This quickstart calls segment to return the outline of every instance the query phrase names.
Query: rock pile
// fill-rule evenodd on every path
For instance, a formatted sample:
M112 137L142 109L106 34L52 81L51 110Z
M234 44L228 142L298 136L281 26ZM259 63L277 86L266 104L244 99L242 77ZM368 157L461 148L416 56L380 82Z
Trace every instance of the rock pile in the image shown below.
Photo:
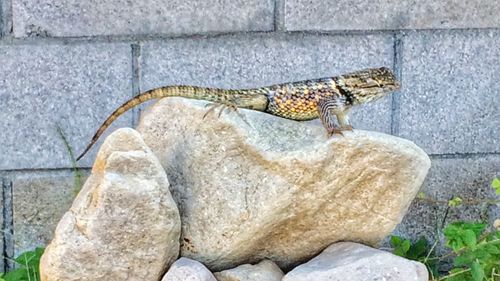
M354 244L333 244L339 241L353 241L374 245L390 233L401 220L423 181L430 166L430 160L422 150L409 141L378 133L357 131L328 139L321 125L287 120L248 110L240 110L236 113L203 117L207 110L204 102L172 98L160 101L144 114L138 127L139 134L131 129L118 130L107 139L97 157L92 174L70 210L59 223L55 237L42 259L43 280L159 280L177 256L180 243L180 259L172 265L162 280L311 280L306 273L321 263L327 272L342 270L348 274L349 265L336 263L335 254L346 255L352 252L354 262L366 262L365 274L385 274L398 281L398 274L417 276L415 280L426 280L421 267L387 253ZM399 269L398 273L373 269L374 261L380 257L399 265L411 264L411 268ZM328 246L324 253L305 264L294 267L312 258ZM333 249L350 249L336 253ZM291 270L285 277L281 272Z

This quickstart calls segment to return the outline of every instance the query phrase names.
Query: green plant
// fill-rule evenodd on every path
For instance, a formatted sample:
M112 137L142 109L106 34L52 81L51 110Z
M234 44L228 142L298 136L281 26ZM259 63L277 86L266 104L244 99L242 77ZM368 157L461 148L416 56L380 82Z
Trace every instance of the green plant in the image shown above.
M500 195L500 179L496 178L492 181L491 187L492 186L493 189L495 189L497 195Z
M438 272L437 264L436 260L430 258L430 254L432 253L433 249L426 238L420 237L416 242L412 243L410 240L402 238L398 236L391 236L390 242L393 248L393 253L399 256L412 260L418 261L424 263L427 267L431 274L431 276L437 276Z
M459 221L451 223L442 229L449 209L460 206L465 201L469 201L456 196L448 200L446 210L440 227L436 233L435 242L431 247L425 238L421 238L413 243L409 240L396 236L391 236L391 244L393 248L393 254L424 263L428 267L432 280L461 281L500 281L500 231L493 227L487 228L487 223L477 222L467 222ZM451 250L440 256L435 255L434 250L442 233L445 241L445 246ZM453 264L453 268L443 274L439 274L438 268L442 262L452 259ZM492 188L496 190L496 194L500 194L500 180L496 177L491 184ZM485 200L486 204L498 204L498 200ZM419 194L418 199L426 199L425 195Z
M28 251L21 254L13 260L16 264L16 268L6 273L0 273L0 281L40 281L40 276L39 267L40 259L44 251L44 248L37 248L32 251Z
M72 147L70 146L65 134L61 127L57 124L56 125L56 129L62 140L65 146L68 153L68 155L72 164L72 168L74 176L74 188L75 196L79 192L82 185L82 183L83 173L78 169L77 164Z
M489 280L500 280L500 231L495 230L489 231L486 230L486 224L482 223L474 223L456 222L447 226L444 230L444 235L446 239L446 244L452 251L451 255L455 256L453 263L454 267L450 272L447 279L451 281L470 280L476 281Z

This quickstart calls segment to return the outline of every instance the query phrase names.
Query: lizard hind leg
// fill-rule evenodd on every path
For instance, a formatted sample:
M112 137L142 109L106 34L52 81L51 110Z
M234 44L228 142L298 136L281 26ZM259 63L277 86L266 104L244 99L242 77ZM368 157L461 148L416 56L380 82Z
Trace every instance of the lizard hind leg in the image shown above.
M220 119L220 117L225 110L229 110L232 111L237 112L238 106L234 103L228 101L225 101L221 102L216 102L209 104L205 105L209 108L205 114L204 113L203 120L207 116L212 112L213 112L218 108L220 108L218 113L217 115Z
M233 102L226 101L222 102L216 102L209 104L206 105L206 107L210 107L209 108L205 114L203 115L203 119L205 119L210 113L215 111L218 108L220 108L217 117L220 118L222 114L225 110L231 112L235 112L247 125L251 126L244 115L239 111L238 110L238 105Z

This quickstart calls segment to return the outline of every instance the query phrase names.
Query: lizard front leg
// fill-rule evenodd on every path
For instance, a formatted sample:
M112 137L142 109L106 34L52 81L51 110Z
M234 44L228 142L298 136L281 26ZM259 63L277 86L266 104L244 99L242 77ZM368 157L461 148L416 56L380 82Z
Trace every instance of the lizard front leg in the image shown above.
M319 117L329 136L331 136L334 134L338 134L343 135L342 131L346 131L347 130L352 131L352 127L349 122L348 113L348 108L346 108L343 100L342 99L332 95L332 96L323 97L318 100L317 107ZM337 119L338 125L336 124L335 119Z
M349 121L349 115L348 117L349 111L349 109L345 109L342 111L335 112L335 114L337 118L339 126L339 129L342 131L352 131L353 129L353 128Z

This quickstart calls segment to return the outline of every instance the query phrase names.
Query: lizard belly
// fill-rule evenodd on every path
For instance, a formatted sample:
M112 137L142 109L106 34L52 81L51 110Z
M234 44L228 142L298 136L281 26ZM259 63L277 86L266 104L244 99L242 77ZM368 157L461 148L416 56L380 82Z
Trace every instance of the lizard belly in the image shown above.
M303 121L315 119L319 117L317 106L317 100L315 94L305 94L300 92L284 93L274 92L268 95L269 102L267 107L266 112L277 116L285 118L299 121Z

